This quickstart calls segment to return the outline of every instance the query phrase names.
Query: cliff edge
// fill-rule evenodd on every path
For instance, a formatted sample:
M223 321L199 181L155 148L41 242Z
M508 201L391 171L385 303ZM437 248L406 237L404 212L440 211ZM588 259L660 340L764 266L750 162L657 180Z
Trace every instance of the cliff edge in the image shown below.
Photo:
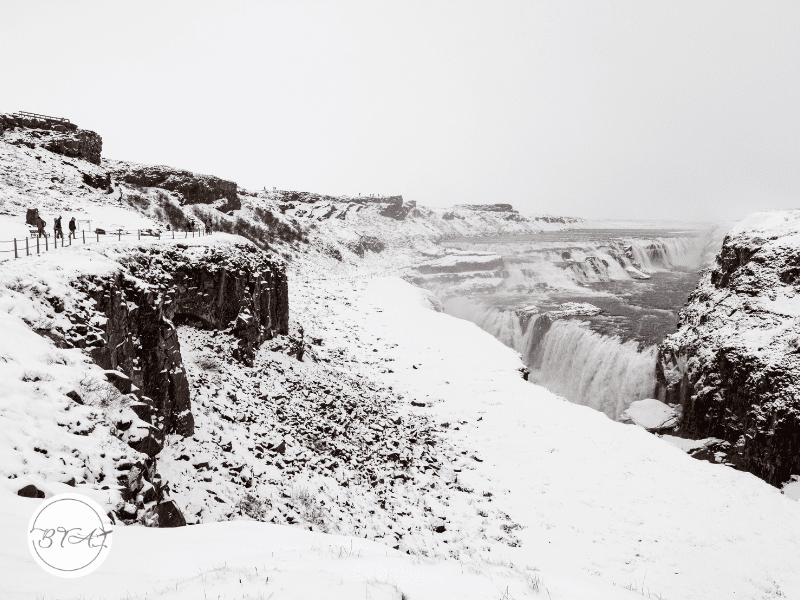
M727 235L713 267L705 273L680 315L678 330L660 345L657 369L659 398L670 403L680 403L684 409L680 430L682 437L697 438L717 437L729 443L727 461L739 469L748 471L777 486L800 472L800 281L800 210L754 213L736 225Z

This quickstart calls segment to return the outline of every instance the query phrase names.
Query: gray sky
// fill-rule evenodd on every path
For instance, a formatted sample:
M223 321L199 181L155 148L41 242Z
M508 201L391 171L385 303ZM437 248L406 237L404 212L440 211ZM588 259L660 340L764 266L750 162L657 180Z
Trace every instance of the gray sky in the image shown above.
M0 0L4 24L0 42L0 111L26 110L64 116L103 135L105 157L176 166L229 178L249 188L272 187L336 194L398 193L427 205L508 201L522 211L618 218L732 219L757 209L800 205L800 2L580 2L292 1L266 2L49 2Z

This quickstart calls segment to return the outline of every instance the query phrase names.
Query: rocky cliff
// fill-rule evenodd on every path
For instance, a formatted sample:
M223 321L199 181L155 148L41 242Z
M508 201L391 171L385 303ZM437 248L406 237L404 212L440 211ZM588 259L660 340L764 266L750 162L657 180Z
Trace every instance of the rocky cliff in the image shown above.
M680 430L683 437L700 438L716 437L731 443L727 460L738 468L749 471L777 486L800 471L800 288L800 210L758 213L750 216L729 232L713 267L705 273L680 316L678 331L666 339L660 348L657 372L659 398L671 403L680 403L684 409Z
M141 440L132 446L151 455L157 453L164 434L192 435L194 427L190 396L175 324L187 322L204 329L223 330L234 335L238 340L235 357L250 365L261 342L288 331L288 292L285 272L250 244L238 244L223 248L177 245L134 247L115 259L124 267L118 273L97 277L88 274L73 284L90 299L83 311L68 315L73 325L71 329L47 332L62 347L88 347L95 362L105 369L118 371L125 376L111 379L125 393L131 392L131 384L139 390L139 399L151 407L152 423L158 427L154 439Z
M166 166L150 165L144 165L120 161L104 160L103 165L114 179L129 184L145 187L154 187L176 192L181 194L186 204L211 204L221 200L225 200L224 206L219 207L222 211L237 210L241 208L241 203L237 194L237 186L235 182L226 180L210 175L199 174Z
M95 132L81 129L72 123L51 119L37 118L14 114L0 114L0 138L9 143L20 146L26 146L30 148L40 147L55 153L73 158L82 158L96 165L100 165L102 149L102 137Z

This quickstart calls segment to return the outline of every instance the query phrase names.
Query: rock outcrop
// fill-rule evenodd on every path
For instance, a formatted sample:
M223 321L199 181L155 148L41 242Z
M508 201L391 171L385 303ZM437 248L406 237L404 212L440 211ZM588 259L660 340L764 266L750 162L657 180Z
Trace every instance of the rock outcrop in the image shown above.
M0 135L4 141L17 145L23 145L31 148L40 147L55 153L74 158L80 158L100 166L102 149L102 137L94 132L78 128L75 124L60 120L25 116L17 114L0 114Z
M777 486L800 472L800 210L759 213L750 216L728 233L713 269L706 272L681 313L678 331L666 339L660 347L657 371L659 400L683 406L680 435L694 439L714 437L730 443L727 460L738 468L749 471Z
M467 204L457 205L453 208L476 211L503 212L515 213L516 212L511 204L495 203L497 204Z
M128 250L118 260L125 268L109 278L88 276L74 283L93 301L94 309L69 316L74 325L72 330L54 333L59 344L66 347L88 347L96 363L105 369L119 372L130 379L127 391L117 375L109 379L122 392L138 391L139 400L152 408L135 411L138 415L156 426L155 441L144 435L132 441L131 446L152 456L159 451L157 445L166 433L192 435L194 427L189 390L175 324L188 322L202 328L228 331L237 338L236 358L251 365L259 343L288 331L288 290L285 272L250 244L240 244L222 249L211 247L149 246Z
M144 165L120 161L112 161L106 160L104 165L114 179L130 184L145 187L155 187L182 194L186 204L211 204L221 200L225 200L224 205L219 207L223 212L241 209L241 203L237 194L237 183L213 176L200 174L165 166L151 165Z
M462 252L460 253L454 253L419 265L418 269L420 273L425 274L450 273L458 273L476 271L493 271L503 268L503 260L501 256L493 253L476 253Z

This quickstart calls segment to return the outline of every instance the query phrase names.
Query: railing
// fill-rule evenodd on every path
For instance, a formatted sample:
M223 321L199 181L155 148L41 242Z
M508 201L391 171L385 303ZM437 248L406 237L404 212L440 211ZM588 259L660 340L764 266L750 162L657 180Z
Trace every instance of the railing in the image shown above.
M68 119L64 118L54 117L41 114L23 111L18 111L16 114L27 117L30 117L42 119L56 121L64 123L71 123Z
M206 228L200 228L196 230L180 230L158 231L146 230L126 231L120 230L113 232L102 233L83 230L72 235L56 237L52 232L45 232L42 236L34 229L29 237L10 240L0 240L0 261L37 255L46 252L67 248L95 244L126 240L130 242L134 239L177 240L212 235Z

